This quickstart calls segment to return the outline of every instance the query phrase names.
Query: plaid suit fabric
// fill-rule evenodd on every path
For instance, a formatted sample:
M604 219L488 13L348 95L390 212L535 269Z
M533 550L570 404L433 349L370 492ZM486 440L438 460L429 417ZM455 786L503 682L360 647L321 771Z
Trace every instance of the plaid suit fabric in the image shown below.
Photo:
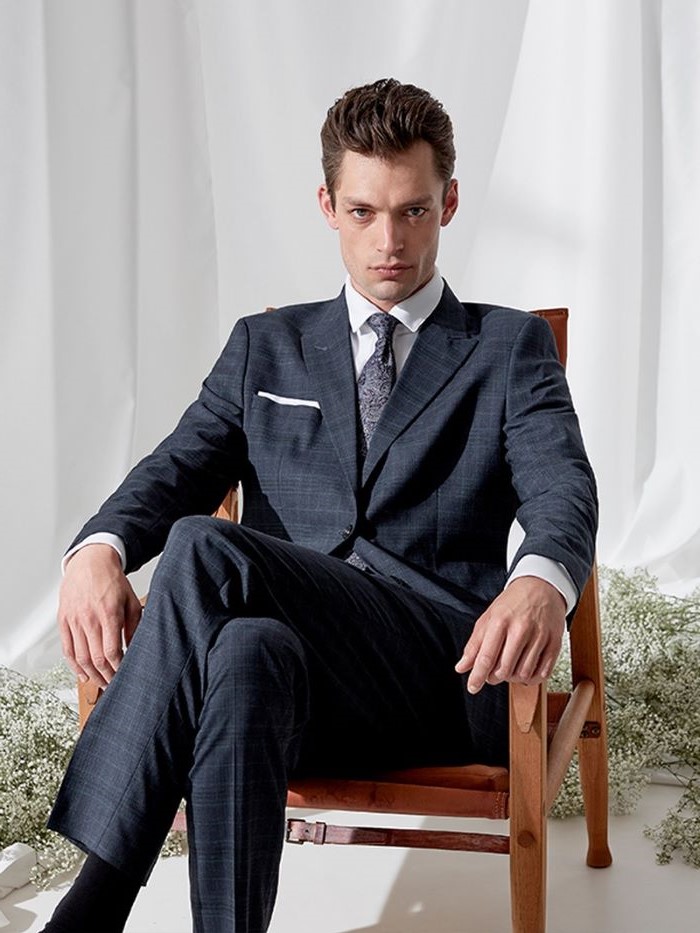
M294 306L240 320L201 391L172 434L139 464L75 539L96 531L112 530L125 541L129 571L161 551L172 523L183 515L213 513L230 486L241 480L245 496L243 523L262 532L327 553L346 553L351 546L368 565L426 595L458 605L485 606L502 588L506 578L505 554L509 530L516 512L528 535L516 556L534 552L564 564L580 592L592 564L597 515L595 483L548 323L532 315L493 306L460 304L446 285L440 304L422 327L379 420L364 462L359 455L356 375L352 361L347 307L342 295L334 301ZM286 405L260 394L264 391L278 399L292 398L309 404Z
M136 878L147 878L181 798L187 797L192 905L195 932L267 930L276 893L288 774L307 771L348 773L429 763L451 763L473 759L469 720L474 710L453 667L472 623L468 616L419 596L389 580L348 567L343 561L219 520L193 516L176 523L157 570L142 621L121 666L92 715L79 741L48 825ZM507 719L501 691L493 690L483 715L496 716L490 740L493 759L505 759Z
M95 531L111 531L124 539L129 571L164 550L145 614L126 657L80 739L51 819L51 826L123 870L147 876L183 791L191 805L191 869L195 930L265 930L275 893L285 779L290 767L396 767L476 754L482 760L503 761L505 728L503 690L486 688L476 698L467 695L452 671L473 622L505 585L507 535L516 514L527 534L514 560L530 552L563 563L580 592L591 570L597 517L595 484L549 327L544 321L510 309L459 303L446 285L440 305L425 323L378 420L365 457L361 459L356 382L345 299L281 309L239 321L219 360L173 433L134 469L75 540ZM212 513L230 486L240 481L244 488L243 528L192 515ZM336 558L351 549L370 570L363 573Z

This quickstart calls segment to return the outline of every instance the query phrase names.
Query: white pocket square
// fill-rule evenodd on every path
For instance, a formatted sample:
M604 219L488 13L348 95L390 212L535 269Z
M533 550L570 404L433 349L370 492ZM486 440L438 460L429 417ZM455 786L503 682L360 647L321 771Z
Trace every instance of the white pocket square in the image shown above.
M304 406L314 408L320 410L320 405L317 401L313 400L281 396L260 390L256 393L260 397L265 398L282 405L293 406Z

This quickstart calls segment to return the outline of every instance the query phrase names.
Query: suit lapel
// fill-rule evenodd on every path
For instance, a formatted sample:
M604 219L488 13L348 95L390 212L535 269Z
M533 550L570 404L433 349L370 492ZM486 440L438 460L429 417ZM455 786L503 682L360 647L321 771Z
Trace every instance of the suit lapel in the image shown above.
M362 473L362 484L366 483L374 469L392 443L431 402L471 353L478 341L475 327L471 327L469 316L446 284L440 303L421 329L378 423L370 444Z
M350 339L350 332L347 308L343 293L330 305L316 326L302 338L302 348L305 362L323 417L342 467L354 493L358 488L358 455L356 383Z

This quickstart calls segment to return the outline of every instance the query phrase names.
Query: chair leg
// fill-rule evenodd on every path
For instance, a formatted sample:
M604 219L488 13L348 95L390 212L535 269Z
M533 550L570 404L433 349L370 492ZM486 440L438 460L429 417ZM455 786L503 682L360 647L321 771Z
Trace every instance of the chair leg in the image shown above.
M594 868L606 868L613 862L608 843L608 772L607 745L604 717L601 726L601 735L594 738L582 738L578 744L580 777L583 795L588 837L587 865Z
M572 678L575 686L583 679L589 679L594 683L595 691L588 714L590 722L599 724L599 734L581 738L578 744L579 756L579 770L583 794L588 836L587 864L591 867L602 868L611 865L612 858L608 845L608 769L604 679L600 627L600 614L597 572L594 564L591 576L583 592L571 629Z
M510 818L510 860L512 933L544 933L546 921L546 859L547 851L546 828L546 694L544 686L525 687L521 685L511 685ZM536 707L531 721L523 721L518 709L519 701L528 695Z

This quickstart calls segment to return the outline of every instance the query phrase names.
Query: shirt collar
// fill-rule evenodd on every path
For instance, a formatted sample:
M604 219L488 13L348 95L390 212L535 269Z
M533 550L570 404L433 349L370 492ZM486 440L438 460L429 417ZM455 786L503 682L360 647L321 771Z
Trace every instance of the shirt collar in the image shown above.
M392 308L388 313L392 315L410 331L415 333L434 311L440 301L444 287L444 283L436 266L433 277L419 290ZM357 291L348 274L345 285L345 296L351 330L356 334L370 316L378 311L378 308Z

